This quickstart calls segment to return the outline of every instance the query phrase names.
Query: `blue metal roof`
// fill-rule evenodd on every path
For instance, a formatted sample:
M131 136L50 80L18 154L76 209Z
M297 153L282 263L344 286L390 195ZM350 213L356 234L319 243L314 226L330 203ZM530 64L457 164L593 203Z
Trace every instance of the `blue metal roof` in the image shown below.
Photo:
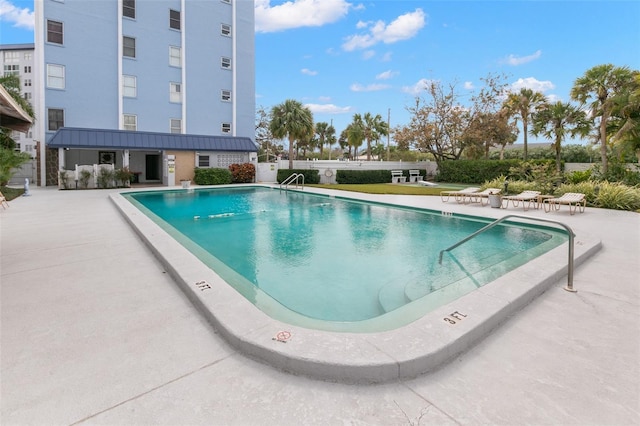
M181 134L146 132L102 129L74 128L64 127L57 130L46 145L51 148L118 149L141 150L173 150L196 151L220 151L257 152L257 147L251 139L246 137L220 136L212 136Z

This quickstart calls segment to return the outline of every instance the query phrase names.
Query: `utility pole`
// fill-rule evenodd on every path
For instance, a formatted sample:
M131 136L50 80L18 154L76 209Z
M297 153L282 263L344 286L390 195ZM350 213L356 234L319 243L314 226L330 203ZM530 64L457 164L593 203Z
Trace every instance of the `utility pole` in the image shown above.
M329 148L329 154L328 159L331 160L331 148L332 150L331 146L332 144L330 139ZM331 117L331 122L330 127L333 127L333 120Z
M390 156L390 108L388 108L388 118L387 123L388 127L387 142L387 156L386 160L388 163Z

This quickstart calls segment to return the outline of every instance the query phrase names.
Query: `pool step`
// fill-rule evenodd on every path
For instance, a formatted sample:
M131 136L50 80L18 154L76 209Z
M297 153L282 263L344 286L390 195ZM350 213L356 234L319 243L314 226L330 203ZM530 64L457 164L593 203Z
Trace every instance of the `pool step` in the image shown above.
M395 283L390 283L381 288L378 294L378 298L380 307L384 313L397 309L409 302L410 301L406 298L404 290L402 286Z

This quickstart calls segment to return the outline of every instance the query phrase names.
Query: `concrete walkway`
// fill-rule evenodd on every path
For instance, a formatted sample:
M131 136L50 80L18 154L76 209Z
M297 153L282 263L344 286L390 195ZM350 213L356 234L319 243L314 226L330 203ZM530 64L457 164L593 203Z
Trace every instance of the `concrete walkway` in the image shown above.
M562 290L565 278L475 346L435 372L414 379L370 386L330 383L287 374L247 358L230 347L191 304L108 200L109 191L66 191L32 188L32 196L15 199L0 215L1 425L119 424L226 425L373 424L377 425L428 424L538 424L627 425L640 424L640 214L588 208L584 214L526 212L567 222L577 234L588 233L601 238L604 248L574 274L575 295ZM377 196L385 201L494 217L522 210L499 210L471 205L443 204L438 197Z

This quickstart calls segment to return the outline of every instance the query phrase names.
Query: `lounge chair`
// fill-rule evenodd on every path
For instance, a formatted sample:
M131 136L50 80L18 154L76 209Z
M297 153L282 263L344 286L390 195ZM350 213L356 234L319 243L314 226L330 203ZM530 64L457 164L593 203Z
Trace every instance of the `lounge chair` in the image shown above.
M412 183L416 183L422 180L422 178L420 175L420 171L418 170L409 170L409 182Z
M571 216L578 210L582 213L584 212L586 205L586 201L585 194L581 193L566 193L561 196L556 198L549 198L544 200L544 206L545 212L550 212L553 208L556 212L559 210L561 205L569 205L569 211Z
M403 171L401 170L392 170L391 173L392 179L392 183L405 183L406 181L406 176L403 175Z
M524 211L528 210L533 202L534 208L538 208L538 198L541 193L540 191L524 191L519 194L511 196L503 196L503 208L507 208L510 200L514 208L515 207L518 207L519 203L522 202Z
M461 190L455 191L441 191L440 195L443 202L448 202L450 196L454 196L456 201L460 203L460 202L464 202L464 198L468 195L480 191L480 188L476 187L469 187Z
M7 201L5 196L0 191L0 205L2 205L3 209L6 209L5 205L5 203L8 208L9 206L9 205L8 201Z
M496 195L500 194L501 190L497 188L488 188L482 191L474 193L468 195L470 202L479 202L483 206L485 205L484 201L486 200L488 205L489 201L489 195Z

